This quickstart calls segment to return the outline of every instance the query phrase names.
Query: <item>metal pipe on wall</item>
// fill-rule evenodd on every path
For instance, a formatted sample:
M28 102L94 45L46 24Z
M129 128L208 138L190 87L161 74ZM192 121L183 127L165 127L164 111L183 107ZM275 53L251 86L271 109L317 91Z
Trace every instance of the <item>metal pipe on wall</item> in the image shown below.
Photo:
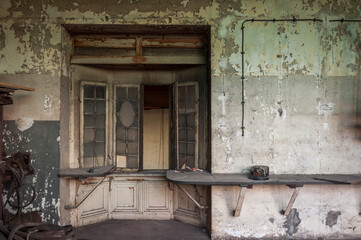
M242 52L241 50L242 58L242 74L241 78L242 84L242 103L241 101L242 107L242 127L241 125L242 132L242 136L244 136L244 128L245 130L244 123L244 108L245 102L244 97L245 99L244 90L244 78L245 80L244 73L244 57L245 53L244 46L244 35L245 23L250 22L295 22L293 23L300 22L323 22L323 20L315 18L311 19L298 19L294 18L290 19L279 19L273 18L275 19L248 19L242 22L241 28L242 32Z
M349 20L351 19L336 19L334 20L329 20L329 22L342 22L340 23L347 22L361 22L361 20L359 19Z

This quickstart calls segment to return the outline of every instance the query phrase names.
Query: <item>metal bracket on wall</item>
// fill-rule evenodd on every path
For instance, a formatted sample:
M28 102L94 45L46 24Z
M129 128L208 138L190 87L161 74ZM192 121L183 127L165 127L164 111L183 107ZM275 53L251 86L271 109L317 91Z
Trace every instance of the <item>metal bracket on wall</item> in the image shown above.
M107 177L103 177L103 178L99 180L93 188L92 188L78 203L77 198L76 196L75 201L76 204L74 205L65 205L65 209L75 209L79 207L90 195L105 179Z
M281 214L284 214L282 215L288 216L292 208L295 201L302 186L295 186L289 185L287 186L294 189L294 190L290 200L287 206L286 210L282 211L281 210Z
M190 194L190 193L185 190L182 186L176 183L176 184L189 198L195 203L198 208L202 210L204 209L208 209L208 206L203 206L198 203Z

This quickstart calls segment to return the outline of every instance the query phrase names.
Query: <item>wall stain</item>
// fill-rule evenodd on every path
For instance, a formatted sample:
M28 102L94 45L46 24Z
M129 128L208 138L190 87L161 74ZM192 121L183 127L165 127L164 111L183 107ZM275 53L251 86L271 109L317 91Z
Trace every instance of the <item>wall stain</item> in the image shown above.
M333 226L337 224L338 217L342 214L341 213L340 211L330 211L327 213L326 220L326 225L332 228L332 226Z
M301 222L301 220L299 217L299 213L298 213L296 208L292 208L290 212L285 221L283 227L287 229L286 233L290 235L288 236L291 236L298 231L298 226Z

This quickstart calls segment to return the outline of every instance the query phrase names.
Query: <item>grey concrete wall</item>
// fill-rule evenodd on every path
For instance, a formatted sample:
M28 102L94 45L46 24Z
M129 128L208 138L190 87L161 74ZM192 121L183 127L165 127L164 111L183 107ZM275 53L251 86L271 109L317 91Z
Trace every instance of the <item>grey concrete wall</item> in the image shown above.
M19 108L9 107L5 119L13 120L19 116L29 116L42 121L59 120L58 106L61 76L68 77L67 71L62 73L61 24L211 24L211 62L212 172L245 172L253 164L269 164L272 173L361 173L360 134L354 127L360 120L360 23L331 23L327 20L340 18L361 19L360 1L300 1L273 0L259 1L248 0L242 1L197 1L193 0L175 1L120 1L104 0L101 4L97 1L29 1L23 2L4 0L0 4L0 81L11 81L16 77L23 85L32 86L30 79L41 89L35 93L36 98L20 104ZM361 238L359 210L360 206L358 187L304 187L294 205L293 219L288 219L277 212L288 202L290 191L285 187L256 187L246 196L244 210L239 218L234 218L230 211L234 206L238 189L234 187L213 187L212 192L212 234L214 238L266 238L288 237L301 238L328 237L339 238L346 237ZM245 136L241 137L241 78L241 24L244 19L289 18L293 16L303 18L321 18L324 23L250 23L246 24L245 87L246 100L245 111ZM52 96L52 115L44 107L49 98L44 96ZM48 76L54 84L41 91L47 82ZM332 217L337 219L336 224L330 224ZM292 232L288 224L293 224Z

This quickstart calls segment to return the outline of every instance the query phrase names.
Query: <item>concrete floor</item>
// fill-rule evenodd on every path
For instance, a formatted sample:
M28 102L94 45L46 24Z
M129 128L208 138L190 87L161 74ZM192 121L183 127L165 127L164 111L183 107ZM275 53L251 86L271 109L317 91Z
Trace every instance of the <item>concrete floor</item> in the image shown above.
M128 239L126 240L139 239L143 240L146 239L169 240L210 240L207 230L177 221L167 221L145 220L110 220L104 222L77 228L75 232L77 239L97 240Z

